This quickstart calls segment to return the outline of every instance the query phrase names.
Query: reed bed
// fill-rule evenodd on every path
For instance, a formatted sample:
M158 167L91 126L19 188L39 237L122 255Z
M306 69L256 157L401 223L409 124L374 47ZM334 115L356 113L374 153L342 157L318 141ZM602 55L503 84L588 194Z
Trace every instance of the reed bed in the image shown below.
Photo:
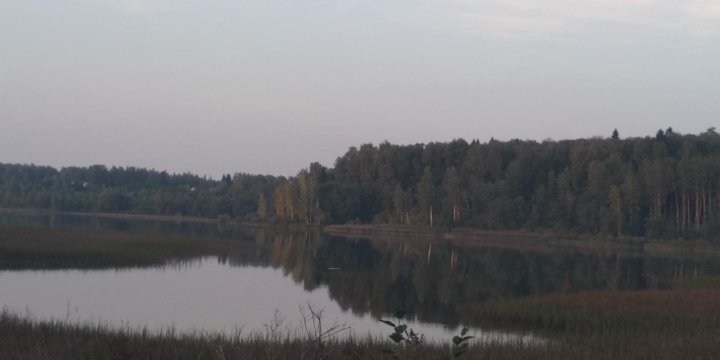
M212 238L202 238L174 235L121 232L101 229L84 229L32 228L16 226L0 226L0 269L93 269L164 265L170 262L188 260L201 256L242 254L249 251L254 244L236 240Z
M60 321L39 322L3 311L0 315L0 358L21 360L148 359L211 359L215 360L244 359L270 360L301 359L451 359L449 345L425 344L414 346L399 346L387 340L369 337L334 339L328 339L320 345L311 337L299 337L294 334L266 332L244 335L240 332L232 336L203 333L179 334L171 330L152 332L140 329L113 329L102 325L82 324L70 324ZM720 351L720 337L712 333L676 336L637 333L633 335L604 333L597 335L558 335L549 341L532 343L511 343L485 342L473 344L462 359L540 359L604 359L716 359Z
M553 334L559 333L584 335L611 334L622 333L628 335L641 334L668 335L720 334L720 290L712 289L670 289L668 290L622 291L597 291L568 294L555 294L533 298L517 299L493 300L465 311L470 317L496 326L529 328Z

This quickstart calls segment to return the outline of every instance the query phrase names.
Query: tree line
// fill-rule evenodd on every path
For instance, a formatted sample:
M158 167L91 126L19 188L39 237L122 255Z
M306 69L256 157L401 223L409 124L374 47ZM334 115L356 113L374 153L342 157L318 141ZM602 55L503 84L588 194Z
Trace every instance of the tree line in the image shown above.
M720 135L712 128L700 134L679 134L668 128L652 136L622 139L616 130L608 137L555 141L516 140L479 142L460 139L442 143L395 145L387 142L352 147L329 168L315 162L290 178L247 174L223 175L219 181L190 174L176 174L144 169L100 166L55 168L30 165L0 164L0 206L41 208L71 211L93 211L214 217L225 216L252 221L313 224L375 223L447 227L463 226L487 229L522 229L626 236L715 238L720 231Z
M191 174L170 174L166 172L132 167L107 167L100 165L85 167L67 167L59 170L47 166L0 164L0 206L14 208L34 208L64 211L95 212L106 212L213 217L223 216L256 218L258 194L271 195L275 188L287 179L280 177L244 174L223 175L220 181Z
M626 236L671 237L716 237L720 230L720 135L712 128L698 135L681 135L670 129L657 131L655 136L621 139L616 129L610 137L555 141L491 141L484 143L460 139L445 143L394 145L387 142L353 147L336 161L334 168L325 168L315 163L284 183L274 192L275 216L285 221L312 223L383 223L420 225L434 227L466 226L487 229L525 229Z

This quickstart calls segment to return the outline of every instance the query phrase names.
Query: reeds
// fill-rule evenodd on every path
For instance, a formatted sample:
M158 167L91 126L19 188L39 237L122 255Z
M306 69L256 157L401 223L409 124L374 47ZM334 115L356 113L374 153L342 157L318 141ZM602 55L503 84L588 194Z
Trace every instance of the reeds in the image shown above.
M327 339L321 347L311 338L283 332L225 335L216 335L207 333L179 334L171 330L156 332L139 329L113 329L103 325L81 324L70 324L60 321L38 322L2 311L0 315L0 359L64 360L89 359L206 359L220 360L241 359L273 360L306 359L393 359L388 349L401 359L452 359L448 346L435 344L422 344L415 346L399 346L388 340L369 337L347 337ZM716 359L720 351L717 333L709 332L683 335L633 334L601 334L581 335L559 334L546 342L522 343L479 342L472 345L461 359L521 359L584 359L588 360L633 359Z
M170 262L187 260L203 256L225 256L249 252L255 244L238 240L214 238L201 238L185 236L123 232L98 229L79 229L33 228L10 226L0 226L0 269L93 269L164 265Z
M521 299L492 300L479 306L468 309L464 312L474 319L481 319L485 322L497 326L530 328L543 332L580 335L617 334L635 334L678 335L704 333L720 333L720 290L706 289L686 290L609 291L597 291L569 294L554 294L540 297Z

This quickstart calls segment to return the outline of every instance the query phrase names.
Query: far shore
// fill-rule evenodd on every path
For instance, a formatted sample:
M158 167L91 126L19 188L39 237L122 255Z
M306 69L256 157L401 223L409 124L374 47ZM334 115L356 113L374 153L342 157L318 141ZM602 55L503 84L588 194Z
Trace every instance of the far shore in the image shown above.
M277 223L239 222L232 219L197 217L178 215L165 215L92 212L75 212L40 209L0 208L0 213L32 215L44 215L57 214L110 219L170 222L182 222L212 224L224 224L263 229L288 229L292 230L321 229L326 235L350 238L361 238L375 240L397 240L420 239L434 241L450 241L467 245L531 248L558 247L583 248L648 252L659 254L675 254L679 251L689 254L706 254L720 255L720 247L704 240L664 239L652 239L633 237L616 238L602 235L559 233L554 231L504 230L491 230L463 227L432 227L420 225L371 224L316 225Z
M427 241L447 241L468 246L493 246L524 249L540 249L563 248L616 251L674 255L720 255L720 246L716 245L705 240L665 239L651 239L635 237L627 237L617 238L601 235L561 233L550 231L507 230L490 230L462 227L453 228L443 227L431 228L427 226L382 224L348 224L346 225L327 225L322 229L327 235L351 238L406 241L410 239L423 239Z
M140 214L118 213L83 212L58 211L41 209L27 209L5 208L0 208L0 212L22 214L30 215L37 214L55 214L79 216L114 219L129 220L143 220L156 221L179 222L212 223L217 223L220 221L215 218L193 217L178 215L162 215Z

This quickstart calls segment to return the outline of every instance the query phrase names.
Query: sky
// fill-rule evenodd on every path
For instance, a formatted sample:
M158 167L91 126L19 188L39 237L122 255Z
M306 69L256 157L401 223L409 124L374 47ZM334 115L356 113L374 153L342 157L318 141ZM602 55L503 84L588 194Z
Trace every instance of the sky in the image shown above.
M353 0L75 0L50 1L0 0L0 162L62 166L135 166L212 176L235 172L290 175L316 161L329 166L351 146L386 141L401 144L469 139L562 139L610 135L616 127L622 137L645 136L670 126L679 133L699 133L717 125L720 112L720 0L416 0L357 1Z

